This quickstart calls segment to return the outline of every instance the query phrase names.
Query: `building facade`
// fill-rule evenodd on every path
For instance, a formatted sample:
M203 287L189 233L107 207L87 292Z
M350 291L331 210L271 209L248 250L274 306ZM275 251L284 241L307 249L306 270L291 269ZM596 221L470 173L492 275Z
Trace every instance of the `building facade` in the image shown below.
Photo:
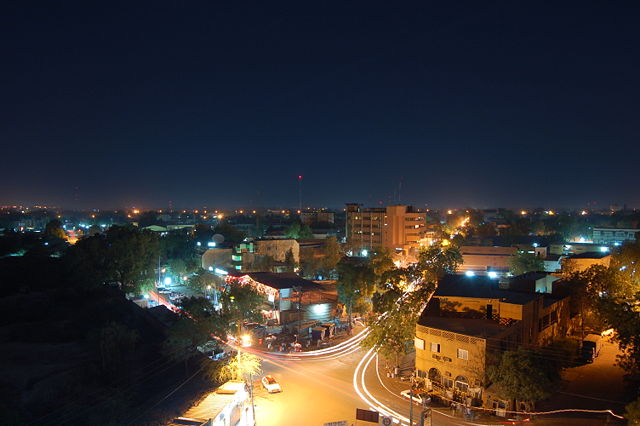
M546 345L558 337L563 337L570 329L571 322L568 298L553 297L547 294L502 290L497 287L496 282L484 277L446 276L441 282L416 325L415 345L416 351L416 375L422 382L426 391L441 398L471 406L481 406L493 408L508 406L508 401L502 401L487 391L486 368L498 360L502 352L515 349L521 346L530 347Z
M459 265L458 270L462 272L472 272L475 274L483 275L492 272L502 275L508 273L510 268L509 263L511 257L517 253L518 247L502 247L480 246L462 246L460 250L463 260L463 264Z
M636 235L640 233L640 229L630 228L593 228L593 244L616 245L620 245L625 242L630 241L636 241Z
M397 253L407 253L418 248L425 237L426 231L426 213L417 210L410 206L402 205L394 205L381 208L365 208L358 204L347 204L345 233L347 243L355 255L362 255L375 247L386 247Z

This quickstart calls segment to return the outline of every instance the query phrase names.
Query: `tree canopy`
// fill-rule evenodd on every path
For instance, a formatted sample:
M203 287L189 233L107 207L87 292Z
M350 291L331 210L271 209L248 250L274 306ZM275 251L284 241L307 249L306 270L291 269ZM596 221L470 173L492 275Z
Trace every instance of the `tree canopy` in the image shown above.
M544 271L544 260L540 257L532 253L528 253L519 251L509 258L509 262L510 272L514 275L520 275L525 273L530 272Z
M104 284L116 283L127 293L141 293L144 287L152 284L155 278L155 272L159 250L158 235L148 231L141 231L130 227L112 226L105 234L84 238L79 241L67 251L66 258L71 273L81 287L93 287Z
M554 363L549 363L541 352L521 347L514 351L503 352L498 364L489 366L487 370L488 377L496 385L498 394L503 398L533 403L548 397L558 388L560 377L558 366Z
M297 239L308 238L313 238L313 234L309 226L300 222L296 221L291 224L286 230L285 234L287 238Z

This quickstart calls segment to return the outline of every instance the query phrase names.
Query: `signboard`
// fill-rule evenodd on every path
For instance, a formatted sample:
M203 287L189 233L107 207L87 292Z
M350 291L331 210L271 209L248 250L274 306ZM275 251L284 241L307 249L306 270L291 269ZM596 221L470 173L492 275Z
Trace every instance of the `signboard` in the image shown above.
M360 420L374 423L378 423L379 421L379 413L374 411L367 410L361 409L356 409L356 420Z
M348 426L348 422L346 421L334 421L336 422L332 422L324 423L323 426Z
M379 418L381 419L380 420L379 425L384 426L391 426L393 423L393 421L391 417L383 416Z

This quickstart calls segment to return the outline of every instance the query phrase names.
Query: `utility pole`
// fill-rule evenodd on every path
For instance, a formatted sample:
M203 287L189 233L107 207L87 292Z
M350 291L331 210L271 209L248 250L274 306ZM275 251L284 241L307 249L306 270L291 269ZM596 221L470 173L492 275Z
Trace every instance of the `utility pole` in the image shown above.
M409 390L410 407L409 422L409 426L413 426L413 387L411 386Z
M302 321L301 320L301 307L302 287L300 286L293 286L292 289L295 292L297 292L298 298L298 304L297 308L298 312L297 318L298 317L297 335L299 335Z

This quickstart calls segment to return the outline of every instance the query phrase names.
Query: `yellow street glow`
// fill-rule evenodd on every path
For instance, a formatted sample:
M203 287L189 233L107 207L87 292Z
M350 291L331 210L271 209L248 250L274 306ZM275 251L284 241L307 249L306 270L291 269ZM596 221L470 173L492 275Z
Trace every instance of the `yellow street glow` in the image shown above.
M250 335L246 334L241 336L241 343L243 347L250 347L252 344L252 340Z

